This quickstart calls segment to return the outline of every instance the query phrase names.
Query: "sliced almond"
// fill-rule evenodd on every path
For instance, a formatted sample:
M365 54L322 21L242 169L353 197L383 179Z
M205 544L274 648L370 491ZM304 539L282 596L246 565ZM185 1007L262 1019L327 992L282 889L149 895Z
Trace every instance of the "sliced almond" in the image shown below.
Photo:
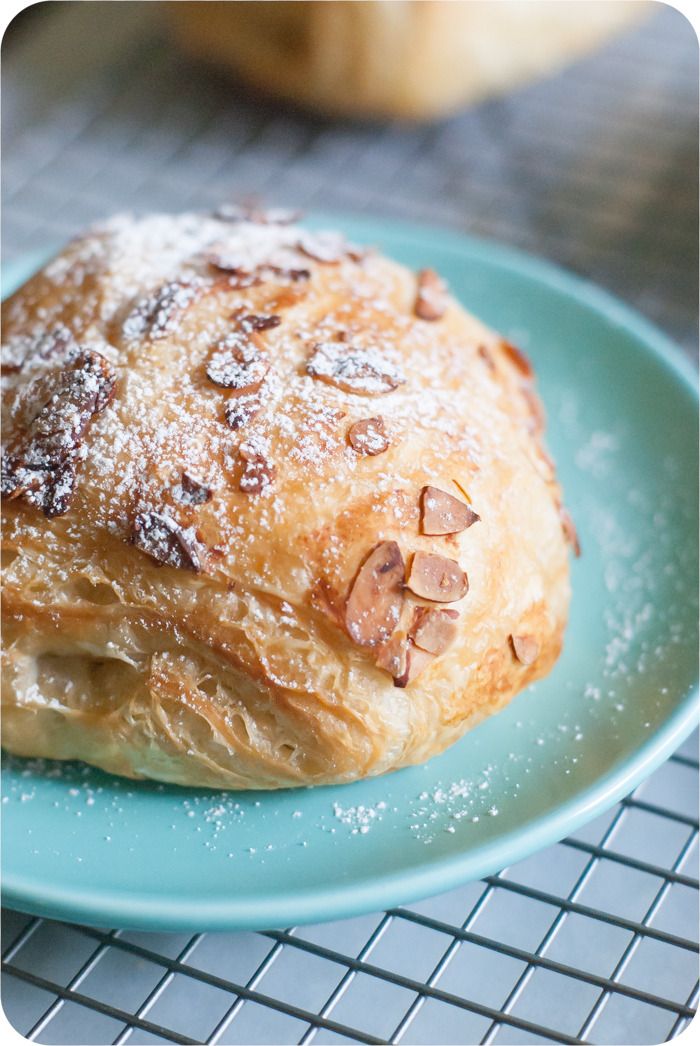
M244 313L240 315L234 313L232 318L237 319L243 331L263 332L278 327L281 323L281 317L276 314L248 314Z
M196 506L203 504L211 500L213 493L212 489L209 485L185 470L182 472L180 482L175 487L173 491L173 495L177 501L187 505Z
M28 390L28 401L34 403L33 416L10 440L2 461L2 497L11 500L23 496L50 518L65 514L68 510L75 491L79 464L84 460L84 440L95 416L106 408L115 394L116 375L106 358L92 349L77 349L54 369L36 379Z
M181 317L185 310L204 293L204 285L201 281L190 283L182 281L173 281L164 284L150 296L138 302L124 322L122 329L123 335L129 340L145 337L151 341L167 337L176 332Z
M160 564L200 572L201 564L196 541L189 530L185 530L170 516L154 512L144 512L136 515L133 524L131 537L132 543Z
M274 466L263 451L249 443L242 443L239 449L239 455L245 463L244 470L239 481L239 489L246 494L255 495L262 493L270 484L275 477L276 471Z
M559 513L563 531L566 539L572 547L574 554L577 558L581 556L581 547L577 531L572 517L568 511L564 506L559 506Z
M388 640L380 645L377 650L376 665L386 671L395 678L403 676L407 668L407 659L409 643L406 632L397 630L390 636Z
M377 666L392 675L395 687L404 688L424 670L434 659L434 655L416 646L404 631L395 631L388 640L379 647L376 662Z
M428 535L442 535L458 533L465 530L480 519L479 515L463 502L450 494L434 486L424 486L421 492L421 525L422 533Z
M455 623L459 616L456 610L417 607L414 613L414 618L409 633L410 637L418 647L435 655L439 655L445 652L457 636L457 627Z
M293 268L285 265L272 263L265 267L272 274L281 278L295 283L310 280L311 276L310 270L305 268Z
M456 561L439 555L419 551L414 554L407 586L416 596L437 602L452 602L463 598L467 593L469 588L467 575Z
M434 655L417 647L414 643L409 642L406 649L406 661L403 673L399 676L394 676L394 685L400 688L404 688L428 667L434 659Z
M493 371L497 368L492 354L489 348L482 344L478 346L477 352L479 356L486 364L489 370Z
M537 640L532 635L511 635L510 640L513 652L517 660L523 664L528 666L534 663L538 656L540 648Z
M556 478L556 467L552 458L539 440L536 440L534 446L534 454L532 460L538 474L548 483L554 482Z
M41 331L37 336L17 336L1 346L2 358L1 368L3 374L18 373L26 362L37 360L46 360L54 358L64 358L70 353L74 354L80 351L71 331L64 324L59 324L50 331Z
M264 269L251 263L244 255L229 251L215 249L208 252L205 257L207 264L218 273L225 273L227 278L217 281L218 286L233 289L240 289L258 285L263 282Z
M414 309L416 315L420 318L427 321L436 321L442 318L446 310L448 302L447 289L444 282L436 272L430 269L425 269L418 272L417 291Z
M390 392L404 382L405 378L402 371L376 349L363 347L343 342L324 342L315 344L306 365L307 373L320 380L348 392L363 395L372 395Z
M346 602L346 626L352 639L361 646L373 646L387 640L397 625L404 598L403 589L405 573L405 564L398 544L394 541L382 541L372 550L363 563L354 581Z
M262 407L262 402L259 395L253 394L236 395L227 402L224 409L226 424L235 431L245 426L258 414Z
M384 420L380 415L358 421L348 428L348 438L351 445L358 454L370 456L375 456L387 450L390 445L390 441L385 431Z
M310 280L310 270L303 268L292 268L284 264L278 264L274 258L256 264L244 255L229 251L213 249L206 254L206 260L210 267L218 272L228 274L223 282L218 282L215 286L239 289L259 285L272 277L276 277L294 282Z
M330 233L304 233L298 239L296 245L297 250L308 257L321 263L328 264L339 263L346 254L344 237L340 234Z
M524 352L512 343L503 338L501 342L501 347L503 351L508 358L526 379L533 377L533 370L531 362Z
M259 389L269 369L269 364L261 354L257 346L245 333L236 332L229 335L219 343L206 364L206 374L210 381L222 388L232 389L237 393L253 393Z

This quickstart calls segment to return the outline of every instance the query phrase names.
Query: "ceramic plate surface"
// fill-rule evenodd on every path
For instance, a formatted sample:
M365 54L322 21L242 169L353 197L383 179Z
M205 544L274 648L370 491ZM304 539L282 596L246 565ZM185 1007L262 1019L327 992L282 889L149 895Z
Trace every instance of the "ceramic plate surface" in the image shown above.
M462 303L524 348L534 361L549 419L548 442L582 540L583 557L572 564L573 604L563 655L552 674L438 758L422 766L350 786L237 795L119 780L81 765L6 759L3 774L3 876L5 904L33 913L82 922L156 930L261 928L343 917L416 899L489 874L564 836L618 800L670 754L697 721L697 402L693 372L662 334L602 291L543 262L494 245L431 229L369 220L318 216L314 224L341 227L356 241L372 243L413 268L429 266L441 271ZM40 260L30 257L6 272L5 292L20 283Z

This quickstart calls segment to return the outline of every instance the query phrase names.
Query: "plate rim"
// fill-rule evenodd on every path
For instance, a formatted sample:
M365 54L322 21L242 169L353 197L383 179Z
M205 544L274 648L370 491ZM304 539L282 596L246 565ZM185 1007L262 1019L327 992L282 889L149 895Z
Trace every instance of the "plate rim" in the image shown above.
M169 932L173 931L262 930L342 919L408 904L483 878L550 846L611 807L665 761L697 725L698 708L697 691L692 691L655 736L663 735L661 743L652 738L637 750L637 756L597 780L595 785L578 794L554 811L475 850L442 857L416 870L376 876L368 882L279 896L237 901L234 896L225 900L200 898L194 906L190 896L146 897L126 893L106 900L99 891L46 889L45 885L19 884L5 875L2 891L4 905L28 914L96 926L114 926L121 929Z
M591 819L603 813L646 778L681 744L697 725L699 706L697 680L663 723L635 752L562 804L523 826L470 850L438 856L415 868L376 874L368 880L324 888L238 900L234 893L222 900L201 898L195 903L172 892L166 897L142 896L127 891L107 897L98 890L52 888L36 880L2 870L2 902L9 907L31 914L90 924L141 930L252 930L345 918L412 902L484 877L555 843ZM313 211L308 216L312 225L371 228L425 249L428 258L433 247L460 257L495 264L546 286L632 336L639 350L656 358L697 404L698 396L697 376L692 366L672 340L644 316L595 283L538 256L496 241L425 224L386 219L376 215ZM13 283L9 271L20 269L29 276L30 260L42 265L52 254L48 244L46 250L37 250L3 263L3 282Z

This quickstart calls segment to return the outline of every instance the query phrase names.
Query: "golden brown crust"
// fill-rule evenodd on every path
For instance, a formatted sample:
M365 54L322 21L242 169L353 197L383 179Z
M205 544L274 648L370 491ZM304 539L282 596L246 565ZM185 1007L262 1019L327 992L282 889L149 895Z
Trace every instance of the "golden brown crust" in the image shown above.
M59 387L79 354L103 360L114 382L84 425L65 422L75 479L59 512L49 512L30 484L3 500L4 745L17 754L86 760L113 772L192 785L263 788L347 781L427 759L551 668L560 650L569 597L567 546L560 516L561 494L533 421L533 379L512 349L448 299L444 316L428 323L415 315L416 276L393 262L280 222L186 215L113 219L77 240L5 304L4 442L14 456L46 400L46 388ZM415 613L442 603L400 585L418 554L418 564L455 563L448 616ZM426 486L448 494L470 510L438 498L456 533L426 534L421 500ZM365 433L366 420L381 419L382 453L359 452L348 433ZM38 463L45 484L63 461L62 452ZM374 575L357 586L368 558L381 545ZM230 414L252 393L256 409Z

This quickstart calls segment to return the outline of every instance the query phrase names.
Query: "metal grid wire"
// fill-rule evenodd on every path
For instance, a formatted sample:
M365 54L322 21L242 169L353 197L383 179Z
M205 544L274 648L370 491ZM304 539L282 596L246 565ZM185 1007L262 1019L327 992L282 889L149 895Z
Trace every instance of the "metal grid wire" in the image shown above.
M151 934L70 926L6 911L4 933L5 1011L30 1041L47 1043L82 1042L270 1043L399 1042L405 1043L658 1042L680 1033L693 1015L697 1000L697 740L693 737L666 765L613 810L554 847L498 874L425 902L338 923L265 932L185 935Z
M160 4L84 2L34 7L8 36L4 56L4 250L6 258L67 237L87 222L118 209L205 207L252 190L275 202L431 221L514 244L550 257L611 288L660 323L692 353L695 340L697 261L697 41L681 14L659 6L650 20L559 75L430 127L356 126L275 108L178 56L167 43ZM686 1027L697 1005L698 738L693 738L626 800L563 842L488 879L414 905L337 923L256 933L151 934L81 927L4 912L3 1007L12 1024L32 1041L47 1043L540 1043L551 1042L650 1043L670 1039Z

